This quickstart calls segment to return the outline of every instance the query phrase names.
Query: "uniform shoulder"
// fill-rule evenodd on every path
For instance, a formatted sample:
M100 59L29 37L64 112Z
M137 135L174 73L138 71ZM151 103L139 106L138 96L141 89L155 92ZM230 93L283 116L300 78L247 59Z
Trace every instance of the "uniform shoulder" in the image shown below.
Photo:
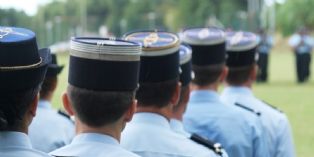
M196 134L192 134L190 138L193 141L201 145L202 145L216 153L217 155L222 156L223 152L222 149L223 149L221 144L220 143L216 143L210 140L204 138Z
M63 110L59 109L57 112L58 115L72 122L74 121L72 120L70 115L68 113Z
M282 110L275 106L270 104L265 101L262 100L263 103L273 109L280 113L284 113Z
M4 156L2 157L9 156L17 156L34 157L52 157L47 154L43 152L38 151L33 149L21 148L16 147L16 148L0 149L0 155L1 157Z
M261 112L251 108L243 104L236 102L235 101L234 105L246 111L248 111L258 116L261 116Z

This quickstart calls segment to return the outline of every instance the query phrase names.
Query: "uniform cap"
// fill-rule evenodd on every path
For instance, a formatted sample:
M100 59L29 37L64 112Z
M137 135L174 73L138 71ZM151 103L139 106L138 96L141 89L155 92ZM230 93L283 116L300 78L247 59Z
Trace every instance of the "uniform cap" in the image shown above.
M192 55L192 50L190 46L183 44L181 44L180 49L180 70L181 68L180 75L180 81L182 84L182 86L186 86L187 85L191 82L192 78L192 59L191 61Z
M27 89L36 87L41 84L45 75L47 68L47 66L51 61L50 51L48 49L44 49L38 50L38 48L35 33L30 30L23 28L12 27L8 27L0 26L0 85L0 89L3 90L13 91Z
M256 49L258 44L257 37L256 35L250 32L228 32L227 35L227 65L231 67L238 67L251 65L256 62L258 58L258 54L256 53Z
M179 54L180 42L176 34L168 32L162 31L139 31L126 34L124 37L126 40L140 43L142 46L141 62L140 71L140 82L162 82L174 79L179 77Z
M69 83L74 86L78 87L92 90L113 91L130 91L136 89L138 85L138 80L140 60L141 47L139 44L132 42L123 40L104 38L98 38L78 37L71 39L70 52L69 79Z
M192 54L192 64L194 65L203 66L219 64L224 63L226 54L225 51L225 46L226 40L225 33L222 29L214 27L208 27L204 28L189 28L184 30L181 34L181 38L184 43L189 44L192 48L193 53Z

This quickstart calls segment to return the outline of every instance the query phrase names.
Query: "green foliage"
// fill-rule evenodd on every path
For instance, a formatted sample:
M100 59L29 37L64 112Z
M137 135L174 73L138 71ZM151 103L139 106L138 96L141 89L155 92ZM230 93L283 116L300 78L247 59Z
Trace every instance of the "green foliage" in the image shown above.
M13 9L0 9L0 24L3 26L14 26L25 27L30 28L31 22L31 18L24 13L26 12L21 11L17 11Z
M313 28L314 26L314 11L313 13L314 1L312 0L288 0L284 5L280 6L278 6L278 12L277 16L278 28L282 31L284 35L289 35L293 33L296 29L302 26L306 26L308 28Z

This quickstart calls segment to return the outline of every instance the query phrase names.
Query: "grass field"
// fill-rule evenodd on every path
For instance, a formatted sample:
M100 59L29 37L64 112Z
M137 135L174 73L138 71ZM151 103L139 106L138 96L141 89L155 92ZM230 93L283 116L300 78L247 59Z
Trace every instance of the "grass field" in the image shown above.
M314 155L312 154L314 147L314 124L312 120L314 119L314 80L312 76L311 80L307 83L303 84L296 84L294 57L292 53L284 52L280 51L275 49L276 53L272 53L270 57L269 77L269 83L263 84L256 84L254 87L254 91L257 96L273 105L277 106L286 113L290 120L293 131L294 138L296 147L297 157L311 157ZM58 56L60 63L65 65L65 68L59 78L59 85L56 92L54 97L53 102L55 108L61 108L61 96L65 89L67 84L67 76L68 68L67 64L68 60L68 55L63 54ZM312 64L312 74L314 74L314 64Z

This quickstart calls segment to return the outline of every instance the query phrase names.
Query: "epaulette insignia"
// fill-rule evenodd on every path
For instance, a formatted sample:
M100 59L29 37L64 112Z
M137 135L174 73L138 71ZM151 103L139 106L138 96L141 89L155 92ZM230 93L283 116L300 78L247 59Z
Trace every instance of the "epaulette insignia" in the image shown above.
M270 107L276 110L281 113L285 113L277 107L270 104L264 101L261 101Z
M255 110L244 105L240 104L236 102L235 105L242 108L255 114L258 116L261 116L261 112Z
M216 143L207 139L204 138L196 134L192 134L190 138L191 140L208 148L213 151L217 154L221 156L222 156L223 153L222 150L223 149L221 144L220 143Z
M70 115L64 111L60 109L58 110L58 114L72 121L73 123L73 121Z

